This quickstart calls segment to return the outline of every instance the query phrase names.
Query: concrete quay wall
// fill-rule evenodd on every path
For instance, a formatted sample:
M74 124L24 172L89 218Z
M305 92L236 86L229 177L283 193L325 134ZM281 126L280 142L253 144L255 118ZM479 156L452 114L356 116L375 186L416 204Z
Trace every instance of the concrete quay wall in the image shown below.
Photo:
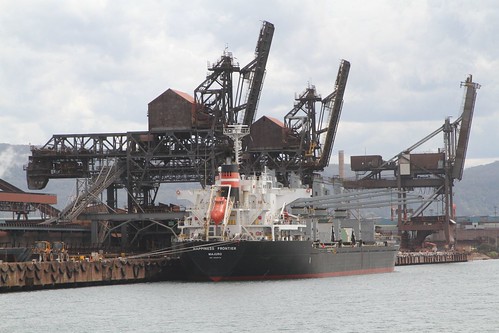
M167 259L118 259L105 259L101 261L76 261L60 262L56 261L4 263L0 263L0 292L58 288L65 288L95 285L144 282L162 280L172 267L172 263Z

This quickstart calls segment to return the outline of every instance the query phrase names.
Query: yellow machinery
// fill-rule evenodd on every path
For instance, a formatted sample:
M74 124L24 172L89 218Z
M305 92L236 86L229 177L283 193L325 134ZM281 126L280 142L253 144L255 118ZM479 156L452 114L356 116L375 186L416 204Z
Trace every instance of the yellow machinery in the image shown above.
M60 261L69 261L69 255L66 248L65 243L61 241L56 241L51 244L50 242L46 241L36 241L34 245L33 252L33 259L37 260L40 262L51 261L55 260Z
M69 261L69 255L66 248L65 243L61 241L56 241L52 243L52 253L57 261Z
M34 259L36 259L41 262L44 261L51 261L53 260L53 256L50 242L46 241L36 241L33 249Z

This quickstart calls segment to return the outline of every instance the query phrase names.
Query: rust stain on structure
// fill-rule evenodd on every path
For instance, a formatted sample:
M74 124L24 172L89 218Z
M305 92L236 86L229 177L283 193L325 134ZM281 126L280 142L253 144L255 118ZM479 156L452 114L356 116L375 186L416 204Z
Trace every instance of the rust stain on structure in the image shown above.
M411 265L430 264L447 263L464 262L468 261L468 254L464 252L401 252L397 257L395 265L398 266Z
M178 130L186 130L192 128L195 109L194 98L188 94L183 92L171 89L169 89L149 103L148 108L149 130L169 130L173 129Z
M24 203L47 204L57 204L57 195L45 194L21 193L4 192L0 191L0 202L20 202Z
M56 261L4 263L0 264L0 292L19 291L26 290L69 287L76 287L97 285L131 283L172 279L171 273L175 264L174 260L164 258L160 259L122 259L118 258L99 261L76 261L60 262Z

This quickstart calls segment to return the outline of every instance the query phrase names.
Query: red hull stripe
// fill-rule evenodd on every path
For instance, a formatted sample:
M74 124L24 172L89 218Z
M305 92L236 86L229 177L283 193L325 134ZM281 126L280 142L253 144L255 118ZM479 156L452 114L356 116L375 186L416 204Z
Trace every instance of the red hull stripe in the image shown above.
M384 268L378 268L336 272L317 273L303 274L277 275L248 276L210 276L209 279L215 282L222 281L234 281L257 280L268 280L291 279L318 278L333 277L344 276L357 275L394 272L394 267L386 267Z

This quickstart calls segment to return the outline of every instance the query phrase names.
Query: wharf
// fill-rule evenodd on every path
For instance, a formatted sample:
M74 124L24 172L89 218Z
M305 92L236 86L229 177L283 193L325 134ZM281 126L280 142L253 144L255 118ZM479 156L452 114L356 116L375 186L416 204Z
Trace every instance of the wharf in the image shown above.
M445 263L466 262L468 261L468 254L464 252L399 252L398 256L397 254L396 266L412 265L431 264Z
M62 262L56 261L0 263L0 292L4 292L45 289L82 287L84 286L118 284L171 280L178 279L178 260L169 258L141 259L132 259L115 258L96 261L72 261Z

